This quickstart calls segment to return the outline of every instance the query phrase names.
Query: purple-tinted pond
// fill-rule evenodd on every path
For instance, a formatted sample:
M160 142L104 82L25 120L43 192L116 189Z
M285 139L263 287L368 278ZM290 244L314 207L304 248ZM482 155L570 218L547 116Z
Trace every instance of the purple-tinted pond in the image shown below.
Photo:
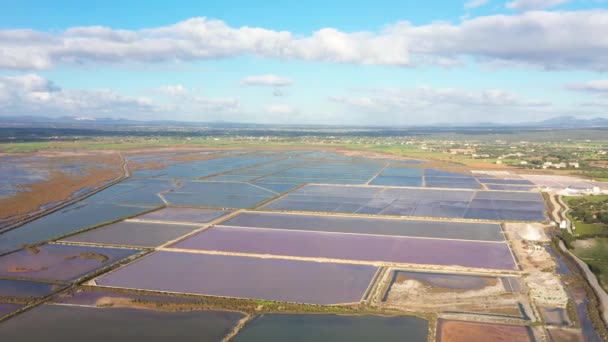
M31 299L44 297L64 287L63 285L58 285L46 283L35 282L16 280L4 279L0 279L0 297L9 297L23 299Z
M294 231L262 229L256 228L214 227L177 243L171 247L177 248L288 256L311 257L352 260L444 265L512 270L517 268L507 243L400 237Z
M41 305L22 314L0 324L0 335L4 341L47 341L130 342L203 341L221 341L232 329L244 315L236 312L210 311L199 311L175 312L144 310L125 308L107 308L79 307L60 305Z
M246 212L221 223L222 226L233 226L240 227L316 231L381 235L424 237L471 240L504 241L502 230L499 224L485 223L471 223L440 221L391 219L376 217L372 218L362 217L327 216L279 213Z
M14 312L20 309L25 306L25 304L5 303L0 303L0 317L2 317Z
M61 245L48 244L39 247L22 250L0 257L0 277L9 277L42 280L71 281L121 260L139 252L139 250L129 249L108 248Z
M86 288L80 288L67 294L63 294L52 300L53 303L68 304L87 306L102 306L106 304L105 299L110 298L120 298L134 300L140 300L159 303L196 303L200 300L194 296L173 296L158 294L127 293L125 290L116 290L104 288Z
M171 207L162 209L137 217L137 219L163 221L181 222L198 223L208 223L229 213L231 211L221 210L186 208L177 208Z
M359 302L378 268L370 266L312 262L290 260L253 258L236 256L214 255L161 251L145 257L127 266L102 276L96 279L97 284L103 286L129 288L219 296L317 304L327 304Z
M120 222L98 228L74 235L62 240L63 241L109 245L145 247L154 247L159 246L176 239L191 232L199 227L195 225L175 224L170 224L154 222L140 222L122 221Z

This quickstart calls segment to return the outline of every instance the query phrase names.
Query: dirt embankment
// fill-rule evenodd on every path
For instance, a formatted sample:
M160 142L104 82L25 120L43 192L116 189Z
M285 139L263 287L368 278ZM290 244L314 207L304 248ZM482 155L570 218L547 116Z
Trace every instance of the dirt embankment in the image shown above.
M530 298L538 305L542 305L554 307L566 307L568 300L568 296L559 277L555 272L557 265L550 253L544 247L549 240L545 231L545 227L539 224L509 223L504 226L513 251L520 265L527 274L523 279L530 292Z

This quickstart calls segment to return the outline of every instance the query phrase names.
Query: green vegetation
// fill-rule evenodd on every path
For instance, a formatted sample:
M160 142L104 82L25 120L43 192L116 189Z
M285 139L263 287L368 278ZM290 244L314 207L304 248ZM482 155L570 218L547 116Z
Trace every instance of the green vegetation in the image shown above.
M605 290L608 291L608 238L595 238L593 239L587 239L579 240L573 243L574 248L573 253L588 264L592 272L597 276L600 283Z
M219 310L238 311L254 315L268 313L299 313L322 314L368 314L391 315L402 315L415 316L427 319L435 317L430 314L409 313L405 314L397 310L373 307L365 305L316 305L289 303L250 299L242 299L206 296L199 296L179 294L162 294L167 299L159 300L155 300L151 298L133 298L134 295L150 295L151 292L141 290L123 289L113 289L112 292L117 293L124 294L124 298L128 298L131 306L170 311L209 310ZM108 289L86 286L80 286L81 290L106 293ZM106 306L112 306L112 303L107 303Z
M590 170L582 172L581 171L581 175L590 178L601 181L608 181L608 170L605 169L601 170L597 170L593 169L595 170Z
M588 260L584 259L585 263L587 263L592 272L596 275L601 285L606 292L608 292L608 261Z
M101 263L103 263L109 259L107 256L99 253L89 252L84 252L77 255L71 256L67 256L63 259L68 260L72 260L78 258L85 260L97 260Z
M605 290L608 291L608 196L603 195L599 196L569 197L563 197L564 201L570 208L568 215L576 228L574 236L564 232L562 233L562 237L569 249L582 260L587 263L592 272L597 276L600 283Z
M564 197L564 200L570 208L568 215L572 221L576 228L575 232L577 236L608 236L608 196L604 195L600 196L568 197Z
M25 153L38 151L47 149L51 147L52 143L46 142L21 142L19 143L12 143L0 144L0 151L8 153Z

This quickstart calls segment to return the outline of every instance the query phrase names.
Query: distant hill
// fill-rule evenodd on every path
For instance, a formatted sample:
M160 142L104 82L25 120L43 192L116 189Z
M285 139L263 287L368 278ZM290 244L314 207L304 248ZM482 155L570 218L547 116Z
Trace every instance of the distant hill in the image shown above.
M294 129L317 128L352 128L357 129L368 128L390 128L381 126L375 127L364 127L352 125L346 126L310 125L282 125L227 122L222 121L212 122L194 122L163 120L142 121L118 118L101 118L68 116L58 117L28 116L0 116L0 125L4 126L25 127L33 126L52 127L60 126L67 127L83 128L104 127L109 128L128 127L133 128L137 127L156 128L193 128L214 129L231 128L235 129L242 128L290 128ZM477 123L450 123L431 125L413 125L408 127L424 128L441 128L458 127L481 128L496 128L500 127L509 128L525 127L538 128L572 128L595 127L608 127L608 118L600 118L582 119L571 116L561 116L540 121L504 124L504 123L481 122ZM393 129L401 129L406 127L389 127Z
M599 117L595 118L587 119L579 119L575 117L571 116L561 116L559 117L552 118L535 123L535 125L545 127L558 127L562 128L583 127L604 127L608 126L608 119Z

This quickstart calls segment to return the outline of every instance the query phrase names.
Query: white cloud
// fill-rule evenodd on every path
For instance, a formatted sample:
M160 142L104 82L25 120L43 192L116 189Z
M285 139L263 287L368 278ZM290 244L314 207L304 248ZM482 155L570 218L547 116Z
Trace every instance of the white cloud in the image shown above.
M181 85L163 87L168 92L179 96L168 102L159 102L146 97L125 96L108 89L90 90L62 89L50 81L36 74L27 74L15 76L0 77L0 115L13 115L76 116L107 117L141 119L157 119L196 120L200 121L222 119L239 113L240 105L238 99L228 98L212 98L191 94Z
M288 86L294 83L289 79L281 76L270 74L263 75L259 75L249 76L244 78L239 82L243 85L254 86L262 86L281 87Z
M267 112L273 114L279 114L283 115L290 114L296 114L298 111L294 108L291 106L287 104L272 104L268 106L267 105L266 110Z
M356 106L372 108L378 108L382 107L389 109L396 107L403 107L407 106L411 108L418 107L418 108L441 105L482 106L510 106L514 107L531 106L544 106L549 104L541 101L534 101L524 100L508 92L498 89L494 89L478 91L473 91L455 88L435 88L423 86L409 89L370 89L367 96L343 97L334 97L332 100Z
M203 18L193 18L168 26L139 30L116 30L106 27L95 26L89 27L73 27L57 34L50 34L29 30L0 30L0 68L25 70L34 69L47 69L59 63L73 63L78 64L94 62L99 63L185 61L222 58L249 54L270 58L294 59L348 63L385 64L408 64L408 54L406 46L395 45L399 39L388 39L383 34L363 33L345 33L329 28L320 30L307 37L295 37L288 31L276 31L254 27L232 28L222 21Z
M584 107L589 107L602 110L605 111L606 108L608 108L608 102L606 101L590 101L588 102L584 102L579 104Z
M51 81L44 78L36 74L29 74L14 76L8 76L3 78L3 84L10 86L15 89L21 89L27 92L51 92L60 91L61 89Z
M452 123L463 124L482 121L501 122L531 121L574 113L563 108L555 108L549 103L535 99L529 99L500 89L472 90L453 88L418 87L401 89L359 89L332 97L325 108L297 108L287 103L271 103L256 112L243 107L238 99L229 97L209 97L179 85L172 85L169 89L179 89L176 96L162 96L150 97L126 96L107 89L89 90L65 89L36 74L0 77L0 115L28 115L129 118L146 120L163 119L190 121L215 121L219 120L237 122L356 124L393 125L415 125L435 123ZM573 108L577 115L600 115L605 112L605 100ZM600 83L589 83L596 89L603 89Z
M510 9L521 10L519 11L531 10L535 10L549 8L562 4L563 4L568 2L572 0L516 0L507 2L505 6Z
M178 96L186 94L188 92L186 88L182 85L180 84L176 84L178 85L167 85L159 88L158 91L164 94L172 96Z
M550 104L543 101L524 99L500 89L475 91L453 88L416 87L407 89L362 89L353 94L330 97L330 101L345 106L348 112L358 116L358 120L369 123L411 125L426 124L430 122L441 123L466 123L482 121L506 121L529 120L528 115L533 112L544 111L550 108Z
M143 97L139 98L122 96L110 90L71 90L61 89L52 82L36 74L27 74L18 76L0 77L0 98L4 101L0 101L0 114L9 115L86 115L90 114L100 116L128 115L133 112L144 113L154 112L155 108L148 99Z
M488 0L471 0L467 2L464 5L465 8L475 8L480 7L486 4L487 4Z
M253 55L266 58L342 63L412 66L420 64L437 64L443 66L458 66L469 57L495 65L527 65L549 69L579 69L608 70L608 35L608 10L590 10L586 11L535 11L509 15L483 16L465 20L457 24L438 22L417 26L407 22L388 25L378 32L345 32L332 28L323 28L307 36L296 36L289 32L253 27L232 28L222 21L203 18L193 18L168 26L138 30L120 30L104 27L74 27L58 33L48 33L31 30L0 30L0 68L28 70L47 69L59 64L140 63L179 62Z
M588 92L603 93L608 94L608 80L593 80L587 82L570 85L568 88L574 90L584 91Z
M445 23L436 23L424 26L412 26L408 24L396 25L393 29L395 33L409 36L414 55L441 57L445 60L460 60L464 56L472 56L483 62L499 65L528 65L550 69L564 69L569 68L603 70L608 70L608 61L605 57L608 53L608 40L603 32L608 32L608 11L550 12L535 11L516 15L498 15L475 18L456 25Z

